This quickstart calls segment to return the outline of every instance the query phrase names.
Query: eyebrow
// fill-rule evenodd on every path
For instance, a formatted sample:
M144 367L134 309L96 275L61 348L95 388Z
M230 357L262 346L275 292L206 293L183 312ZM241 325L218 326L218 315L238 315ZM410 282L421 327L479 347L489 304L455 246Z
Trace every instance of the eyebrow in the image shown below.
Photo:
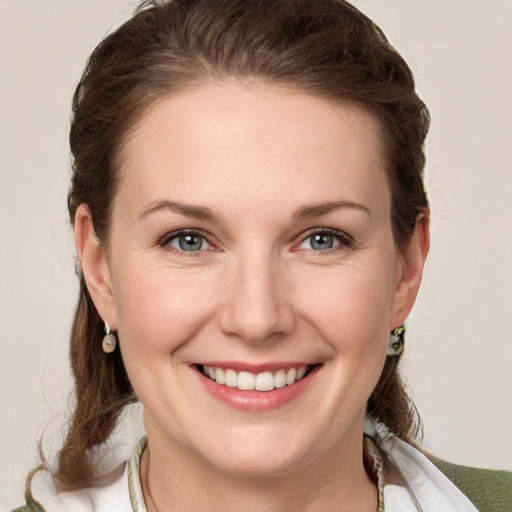
M294 218L299 219L306 219L321 216L342 208L348 208L360 210L368 214L371 220L372 216L370 210L365 206L355 202L344 200L337 201L332 201L324 203L309 205L299 208L293 215Z
M165 210L169 210L177 213L186 216L200 220L219 222L219 218L212 209L204 206L194 206L164 199L161 199L150 202L142 208L139 218L142 219L157 211ZM371 212L367 207L361 204L345 200L340 200L310 205L306 205L296 210L292 216L295 219L300 220L322 216L339 209L346 208L350 208L360 210L366 213L371 218Z
M142 208L139 218L142 219L157 211L165 210L169 210L180 214L186 216L201 220L218 221L218 217L210 208L202 206L194 206L163 199L161 200L156 200L149 203Z

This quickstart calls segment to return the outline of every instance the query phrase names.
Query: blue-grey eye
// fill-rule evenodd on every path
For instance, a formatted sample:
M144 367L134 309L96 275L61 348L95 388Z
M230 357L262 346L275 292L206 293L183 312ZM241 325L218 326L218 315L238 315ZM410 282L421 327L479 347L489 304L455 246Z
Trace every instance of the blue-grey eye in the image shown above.
M181 235L178 239L180 246L181 251L199 251L203 245L203 237L196 235Z
M334 245L334 237L329 234L322 233L316 234L311 236L311 245L312 249L317 250L326 250L332 248Z
M340 240L340 236L335 235L328 232L319 232L311 235L304 239L301 245L303 249L307 249L317 251L325 251L333 248L340 245L342 243Z
M194 234L185 234L187 235L182 235L177 238L179 244L179 248L184 251L196 251L201 249L203 245L203 239L201 236Z
M201 234L193 232L188 233L179 233L169 238L164 244L181 251L188 252L192 252L204 250L210 248L210 244L206 240Z

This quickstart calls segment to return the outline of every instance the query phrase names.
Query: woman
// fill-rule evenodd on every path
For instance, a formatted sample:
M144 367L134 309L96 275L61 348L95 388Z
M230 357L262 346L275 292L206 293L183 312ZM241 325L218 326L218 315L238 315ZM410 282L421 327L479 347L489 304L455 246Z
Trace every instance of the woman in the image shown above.
M250 1L177 0L154 5L146 2L134 17L102 42L94 52L75 94L71 141L74 163L68 210L75 229L81 289L70 345L77 404L52 482L46 469L34 474L27 510L385 510L478 510L492 502L507 508L511 478L506 473L464 471L436 461L455 483L413 446L417 425L414 413L396 369L403 346L403 324L414 303L429 245L429 211L422 182L423 146L428 126L428 111L416 94L411 71L370 20L344 1L255 0ZM111 433L123 408L138 399L143 404L146 436L136 445L128 462L109 466L104 463ZM487 485L466 486L476 477Z

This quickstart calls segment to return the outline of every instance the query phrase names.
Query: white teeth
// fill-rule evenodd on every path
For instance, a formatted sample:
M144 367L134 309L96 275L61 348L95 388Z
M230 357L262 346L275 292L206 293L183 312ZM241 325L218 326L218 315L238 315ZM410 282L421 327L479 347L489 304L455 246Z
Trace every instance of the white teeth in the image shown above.
M227 369L225 373L225 385L229 387L237 387L238 383L238 377L235 371L230 369Z
M297 371L296 379L299 380L303 378L307 370L307 366L301 366Z
M285 386L286 384L286 373L284 369L282 369L277 371L274 377L274 386L277 388L281 388Z
M255 389L259 391L269 391L274 389L274 378L271 372L264 372L257 375L255 381Z
M225 382L225 375L224 370L220 368L216 368L215 371L215 380L220 384L224 384Z
M248 372L242 371L241 371L238 376L238 388L241 390L254 390L255 381L255 377L254 374Z
M216 382L233 388L238 387L238 389L246 391L254 390L261 391L270 391L277 388L281 388L287 385L291 385L295 382L301 380L307 372L309 367L307 365L285 369L280 369L275 372L267 371L257 374L245 371L236 372L234 369L225 369L203 365L202 370L203 374Z
M291 385L296 379L297 373L295 368L291 368L287 371L286 376L286 383L287 385Z

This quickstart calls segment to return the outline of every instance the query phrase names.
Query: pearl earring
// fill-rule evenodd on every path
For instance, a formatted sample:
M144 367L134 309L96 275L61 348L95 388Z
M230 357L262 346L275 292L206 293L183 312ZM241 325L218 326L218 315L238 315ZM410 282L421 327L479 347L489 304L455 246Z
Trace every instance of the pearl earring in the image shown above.
M104 332L105 330L105 335L103 339L102 346L103 351L108 354L114 352L117 344L116 335L112 332L108 322L105 321Z
M387 353L388 356L396 356L401 355L404 349L405 335L405 326L403 325L398 327L391 332L389 337Z

